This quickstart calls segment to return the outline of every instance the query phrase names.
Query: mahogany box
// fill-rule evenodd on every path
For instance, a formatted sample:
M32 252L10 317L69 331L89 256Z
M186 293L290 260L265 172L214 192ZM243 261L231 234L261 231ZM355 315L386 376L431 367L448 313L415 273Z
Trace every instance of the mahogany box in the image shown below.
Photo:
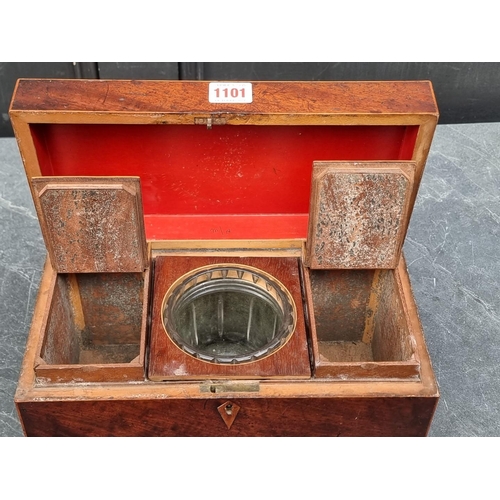
M48 253L14 403L27 436L423 436L428 433L439 395L402 252L402 248L439 114L430 82L247 82L56 80L19 79L11 102L10 114Z

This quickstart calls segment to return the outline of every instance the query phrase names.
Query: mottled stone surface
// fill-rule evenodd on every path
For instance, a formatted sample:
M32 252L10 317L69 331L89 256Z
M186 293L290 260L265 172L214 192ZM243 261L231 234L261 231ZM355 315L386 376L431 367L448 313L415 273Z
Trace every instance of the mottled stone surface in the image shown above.
M430 436L500 436L500 268L499 264L500 222L500 123L438 126L404 248L423 327L441 392L441 398L430 432ZM14 138L0 141L0 436L18 436L23 435L12 403L45 255L45 249Z
M140 183L138 178L120 178L109 180L91 178L71 180L63 177L55 181L43 179L38 179L33 182L39 201L47 245L54 268L60 273L125 272L142 272L147 266L145 261L146 245L142 222L143 218L140 191Z
M436 376L440 387L441 397L430 432L430 436L500 436L500 137L500 123L438 126L414 210L404 249L419 311Z
M385 163L353 163L317 162L314 166L311 200L309 239L308 244L309 266L314 269L355 269L396 268L399 261L402 239L406 228L409 199L413 184L412 180L413 172L410 165L405 165L408 169L407 174L398 166Z

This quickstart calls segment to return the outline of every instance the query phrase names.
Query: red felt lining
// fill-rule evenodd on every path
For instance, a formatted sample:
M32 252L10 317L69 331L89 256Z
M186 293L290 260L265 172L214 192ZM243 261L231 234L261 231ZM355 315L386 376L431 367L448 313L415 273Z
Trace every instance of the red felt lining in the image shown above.
M419 126L215 126L209 130L204 126L182 125L32 124L31 128L42 175L107 176L140 176L147 234L148 239L221 239L246 238L253 239L306 237L312 166L313 161L342 160L346 161L393 160L411 160ZM245 216L236 219L230 215Z

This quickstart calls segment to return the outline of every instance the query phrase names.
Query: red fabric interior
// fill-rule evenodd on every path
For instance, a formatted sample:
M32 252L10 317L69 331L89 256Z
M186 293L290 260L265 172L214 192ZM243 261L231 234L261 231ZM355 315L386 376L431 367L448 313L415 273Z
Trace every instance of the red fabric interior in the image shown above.
M81 176L140 176L148 239L306 238L312 161L343 160L411 160L418 130L416 126L215 126L211 129L197 125L107 125L39 124L31 126L42 175Z

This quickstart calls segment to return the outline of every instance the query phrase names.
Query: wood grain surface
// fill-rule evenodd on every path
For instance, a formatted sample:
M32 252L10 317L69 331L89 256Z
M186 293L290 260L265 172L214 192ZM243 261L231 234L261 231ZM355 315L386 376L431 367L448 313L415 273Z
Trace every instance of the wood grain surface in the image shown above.
M238 113L246 111L268 115L277 114L347 114L414 113L438 114L430 81L347 82L253 82L253 102L249 104L212 104L208 102L208 82L174 81L68 80L39 80L21 79L18 84L10 110L83 111L95 113L102 111L176 113L188 111L195 113L210 113L216 110L225 113Z
M16 396L16 403L26 436L39 436L258 436L422 436L427 434L439 396L437 387L419 322L404 262L400 262L398 280L405 309L408 313L421 366L419 380L357 381L305 380L288 381L284 380L254 381L255 392L246 392L235 384L228 382L225 387L215 382L204 384L177 381L156 383L152 382L79 383L48 385L39 383L34 377L33 366L44 325L44 313L51 299L50 291L55 274L49 263L45 266ZM229 400L241 407L235 422L229 430L216 409ZM242 387L249 382L241 381Z
M69 289L53 293L57 274L48 262L45 268L16 396L16 403L26 435L151 436L338 436L426 435L439 395L405 267L399 253L409 217L396 215L397 208L411 212L428 154L438 115L431 82L253 82L254 98L250 105L208 103L208 82L20 80L9 111L38 212L53 211L51 231L57 233L57 221L72 224L68 212L76 209L76 200L50 199L30 182L36 176L141 177L143 192L131 197L127 191L117 205L131 207L143 193L151 240L204 240L206 257L182 255L156 258L149 360L146 360L147 284L144 291L139 357L128 363L98 363L103 359L96 355L87 365L87 353L80 352L78 364L66 365L58 352L57 335L73 350L71 343L60 332L59 319L79 330L92 323L85 310L102 317L105 313L95 301L100 289L82 293L83 280L69 281ZM351 380L311 375L305 316L314 322L314 304L309 291L303 312L300 272L301 258L239 257L236 247L229 258L216 253L225 245L207 241L229 239L237 233L242 255L251 254L249 239L307 238L304 222L308 216L313 161L415 162L414 179L405 185L406 170L373 173L388 189L372 201L382 208L393 203L382 232L390 236L371 245L375 251L390 241L392 257L377 265L395 267L393 285L386 290L388 298L398 295L400 309L392 319L392 301L370 323L361 311L378 307L378 295L373 293L378 271L369 270L361 292L349 295L355 311L352 328L345 328L346 340L367 345L368 349L344 349L339 355L350 357ZM251 364L238 366L212 366L189 357L169 341L161 322L161 301L170 283L194 267L228 260L253 265L277 277L291 292L297 305L299 325L288 343L274 355ZM40 355L52 306L58 308L50 327L54 365L46 362ZM229 430L217 409L230 400L241 409ZM294 220L292 231L273 234L274 219L282 214ZM86 339L105 351L113 333L96 331ZM413 353L404 345L395 347L403 322L409 328ZM238 224L237 215L246 217L244 231L230 233ZM323 207L335 189L313 205L324 215ZM72 255L91 254L95 250L76 246ZM389 341L376 345L386 329L392 330ZM355 213L359 205L354 199L343 207ZM145 361L149 363L152 381L144 378ZM361 225L377 235L377 229L364 220ZM353 252L344 237L342 254ZM332 233L315 239L328 245ZM112 226L126 227L126 222L115 218ZM128 240L123 238L120 254L124 256ZM348 238L361 242L353 228ZM372 194L364 177L364 194ZM45 381L42 372L61 384ZM96 218L103 222L109 214L100 214ZM177 221L181 230L168 229ZM158 252L164 243L154 241ZM348 314L339 324L348 325ZM327 335L324 342L337 342ZM48 225L42 220L44 236ZM343 376L341 365L335 374Z
M55 274L48 291L49 297L47 304L33 368L39 383L52 384L87 382L121 382L129 380L140 381L145 380L145 367L146 331L149 294L149 269L144 273L107 273Z
M304 285L309 309L314 312L310 315L311 342L314 355L315 377L346 380L393 379L418 379L420 375L420 365L418 357L414 349L415 339L410 327L410 320L402 305L401 290L398 283L399 271L385 270L315 270L304 268Z
M154 291L148 377L152 380L199 380L214 378L253 378L257 379L270 378L289 378L293 379L310 378L311 374L302 303L301 288L299 276L299 260L294 258L268 258L262 257L234 258L230 259L222 257L164 257L155 257L154 272ZM162 322L161 314L163 299L167 291L174 282L188 272L203 266L222 263L230 263L250 266L269 273L283 284L293 297L297 311L297 322L295 331L286 344L273 354L253 362L234 365L225 365L210 363L196 359L176 346L167 334Z
M338 436L425 436L436 405L435 398L415 397L400 398L388 397L345 398L297 398L267 399L239 398L229 396L211 399L171 400L167 399L115 401L88 401L23 403L19 405L27 435L34 436L251 436ZM230 400L241 407L232 426L229 430L218 412L216 407Z

